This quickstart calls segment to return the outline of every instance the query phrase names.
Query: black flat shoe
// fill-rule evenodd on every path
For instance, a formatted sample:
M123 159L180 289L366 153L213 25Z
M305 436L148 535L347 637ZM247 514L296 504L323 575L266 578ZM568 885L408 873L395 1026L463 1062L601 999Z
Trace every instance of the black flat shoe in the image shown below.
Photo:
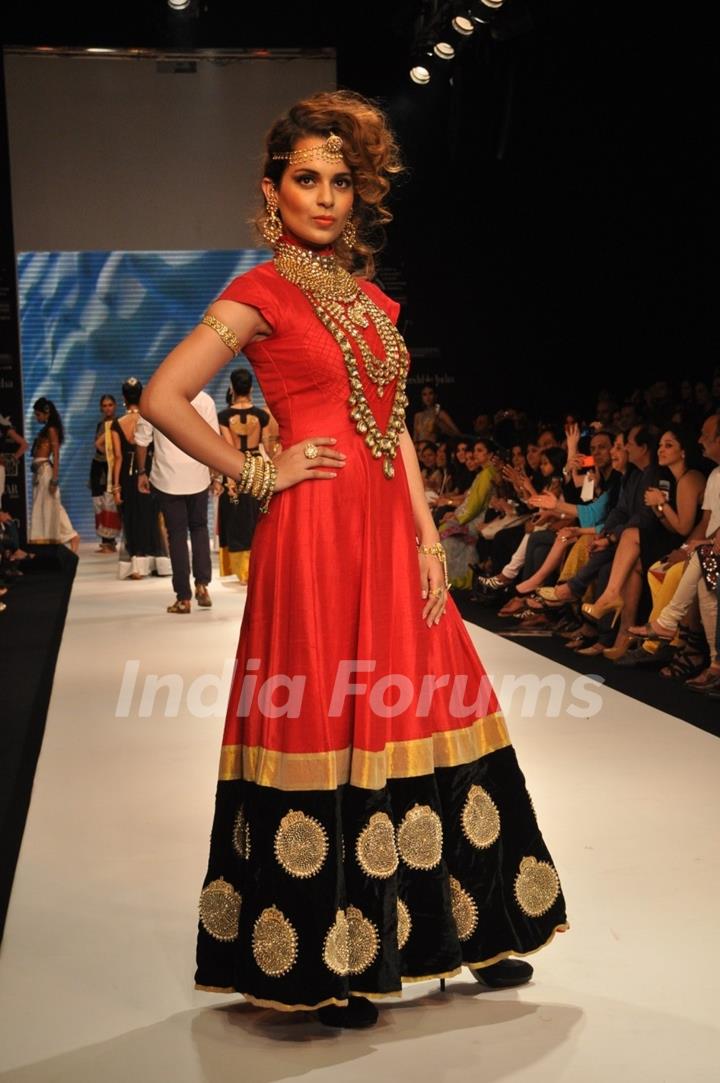
M523 960L508 958L490 966L471 970L473 975L479 984L492 988L508 988L518 986L527 983L533 977L533 967Z
M318 1009L318 1018L322 1024L330 1027L352 1029L360 1029L370 1027L378 1022L378 1009L368 999L358 996L349 996L347 1007L329 1005Z

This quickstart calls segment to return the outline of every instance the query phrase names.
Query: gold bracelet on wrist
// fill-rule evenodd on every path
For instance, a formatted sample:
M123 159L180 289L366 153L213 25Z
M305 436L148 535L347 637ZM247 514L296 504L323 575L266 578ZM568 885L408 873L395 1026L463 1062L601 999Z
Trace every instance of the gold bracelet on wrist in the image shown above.
M268 512L271 499L274 494L277 477L277 469L275 465L271 460L265 464L267 473L266 491L263 495L259 509L261 513L265 514Z
M240 492L246 492L252 463L252 457L249 453L245 452L244 455L245 456L242 470L237 480L237 486Z
M441 561L445 583L445 590L449 592L450 586L448 575L446 554L442 542L438 542L431 545L418 544L418 552L422 554L434 556Z

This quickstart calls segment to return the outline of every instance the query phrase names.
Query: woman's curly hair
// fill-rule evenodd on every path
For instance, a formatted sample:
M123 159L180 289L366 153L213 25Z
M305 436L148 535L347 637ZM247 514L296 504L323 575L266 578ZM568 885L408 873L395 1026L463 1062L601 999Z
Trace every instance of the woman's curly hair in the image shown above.
M393 217L384 202L390 190L390 178L403 170L398 147L385 115L375 104L358 94L349 91L319 92L297 103L273 125L266 139L266 154L263 174L278 187L288 161L274 159L273 155L290 153L300 138L316 135L325 139L333 132L343 140L343 156L352 174L354 191L353 220L357 233L357 240L352 250L340 237L335 245L337 257L346 268L371 277L374 271L374 254L382 248L385 240L384 227ZM255 220L260 233L266 216L264 212Z

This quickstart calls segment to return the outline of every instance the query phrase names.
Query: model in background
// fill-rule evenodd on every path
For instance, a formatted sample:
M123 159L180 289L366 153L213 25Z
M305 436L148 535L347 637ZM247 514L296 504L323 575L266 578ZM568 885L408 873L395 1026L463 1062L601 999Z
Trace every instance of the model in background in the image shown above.
M91 463L89 482L93 504L99 553L116 553L122 522L115 500L115 493L119 484L122 450L115 416L116 402L114 396L107 394L100 397L100 409L103 417L96 425L94 454Z
M140 580L154 571L159 575L170 575L171 567L164 529L156 500L151 494L139 491L137 480L138 471L135 440L136 429L140 419L139 404L143 386L137 378L131 377L122 384L122 393L127 413L117 421L120 440L121 459L118 483L114 490L114 496L122 517L122 540L119 550L118 574L121 579Z
M2 502L5 490L6 477L10 474L16 477L19 468L18 464L29 447L27 440L17 432L10 418L0 414L0 507L2 507Z
M225 477L219 502L220 575L235 574L241 584L247 584L248 580L252 539L259 514L258 500L249 493L239 492L235 477ZM248 370L239 368L231 372L232 402L218 416L221 434L235 449L258 456L262 455L262 447L270 454L270 416L268 412L253 405L251 395L252 375Z
M79 550L80 540L61 501L59 485L60 450L64 440L64 430L61 418L53 402L42 396L35 402L33 407L36 419L42 426L33 443L32 452L32 464L33 482L30 540L31 544L68 544L77 555Z

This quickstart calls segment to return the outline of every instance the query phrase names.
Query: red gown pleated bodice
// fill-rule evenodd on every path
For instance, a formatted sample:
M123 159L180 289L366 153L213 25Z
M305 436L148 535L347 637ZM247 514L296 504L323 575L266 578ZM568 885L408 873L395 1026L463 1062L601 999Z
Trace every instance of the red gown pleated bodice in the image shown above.
M410 760L422 754L430 771L436 761L430 743L444 757L442 733L462 741L461 731L480 721L483 732L465 735L468 752L499 747L507 741L496 700L452 599L440 623L429 628L423 620L415 528L405 468L398 449L394 477L388 479L350 419L348 375L341 351L299 288L284 280L269 262L235 280L220 297L257 307L274 332L269 338L245 347L269 407L278 421L283 448L314 437L334 437L348 461L335 479L301 483L276 495L254 536L250 582L224 741L223 777L238 777L240 747L288 754L340 752L311 783L330 787L345 782L383 784L385 771L406 773ZM299 716L272 718L258 709L257 689L276 676L305 679ZM360 366L366 396L381 429L386 430L396 385L386 385L382 397ZM399 306L368 281L360 287L395 323ZM372 324L364 332L371 347L382 356L382 347ZM255 773L258 755L246 754L246 768ZM255 702L250 702L249 674L257 678ZM281 705L290 696L279 686L273 700ZM274 761L292 786L290 765ZM264 779L276 786L282 776L269 769ZM366 685L366 692L344 695L351 684ZM364 753L385 753L385 764ZM425 750L406 744L425 738Z

